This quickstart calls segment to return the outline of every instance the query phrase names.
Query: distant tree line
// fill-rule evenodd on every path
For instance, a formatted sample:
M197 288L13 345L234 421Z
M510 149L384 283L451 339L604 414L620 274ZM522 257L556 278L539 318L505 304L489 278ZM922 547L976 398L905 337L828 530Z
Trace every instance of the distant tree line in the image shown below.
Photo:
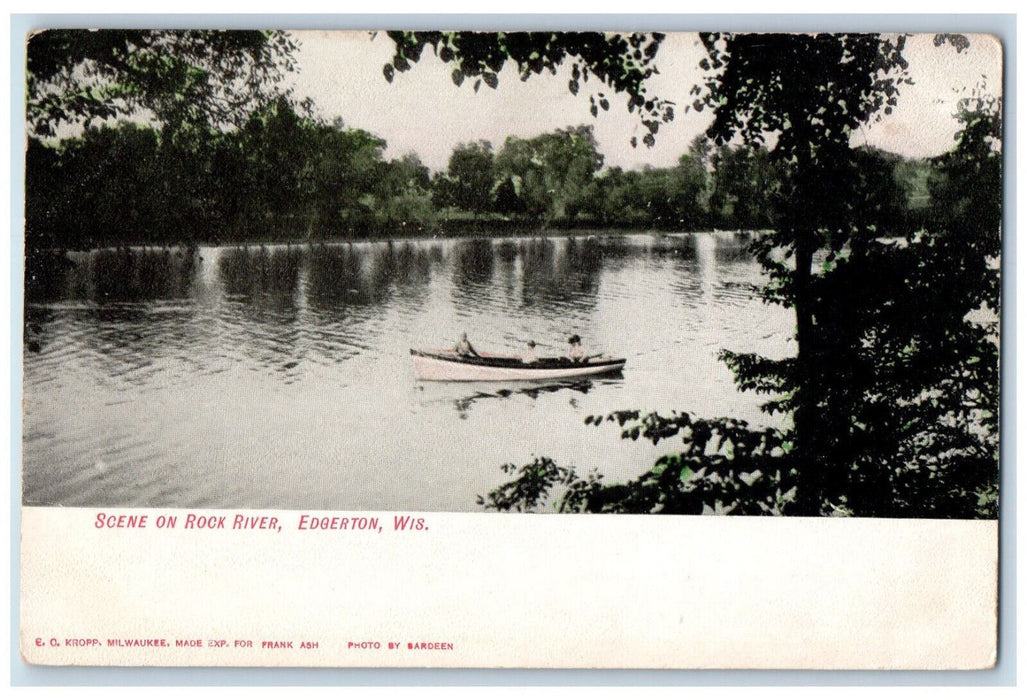
M718 146L698 136L673 168L605 169L591 126L566 127L532 138L508 137L497 152L487 140L456 145L445 170L432 175L415 153L386 161L384 140L365 131L314 119L282 97L252 114L241 128L225 131L212 129L178 132L130 122L88 128L79 136L54 142L30 137L27 154L26 236L31 247L42 249L79 248L126 243L184 243L256 240L310 240L510 228L583 227L676 230L767 229L787 175L764 147ZM943 213L931 191L941 189L945 175L934 161L908 159L867 147L856 150L868 212L885 232L901 233L932 225Z
M87 129L81 136L49 144L33 138L29 141L26 165L26 242L44 247L78 248L121 243L179 243L244 240L254 238L299 239L349 234L408 221L429 222L433 216L428 169L412 155L387 162L383 157L385 142L373 134L300 116L284 98L254 113L242 128L229 131L208 130L182 134L129 123Z

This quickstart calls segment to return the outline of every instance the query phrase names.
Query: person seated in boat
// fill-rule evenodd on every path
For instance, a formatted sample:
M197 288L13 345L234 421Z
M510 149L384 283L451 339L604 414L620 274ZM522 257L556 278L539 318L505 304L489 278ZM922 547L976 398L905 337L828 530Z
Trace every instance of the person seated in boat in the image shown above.
M580 336L576 334L570 337L568 341L570 346L568 354L569 359L574 362L582 362L586 361L587 357L585 350L582 345Z
M535 363L540 359L536 351L536 344L534 340L529 340L526 348L522 356L522 362L525 364L531 364Z
M463 357L481 357L469 342L466 331L464 332L460 340L456 345L454 349L455 353Z

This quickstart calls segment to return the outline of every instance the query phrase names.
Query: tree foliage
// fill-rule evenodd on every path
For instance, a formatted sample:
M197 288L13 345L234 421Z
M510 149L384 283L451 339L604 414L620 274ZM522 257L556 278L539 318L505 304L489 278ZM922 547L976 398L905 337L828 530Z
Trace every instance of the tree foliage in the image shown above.
M277 238L282 240L409 233L442 229L460 231L468 213L493 225L534 229L550 226L621 227L672 230L704 230L712 226L751 230L765 227L770 205L755 207L745 197L775 192L781 184L777 173L768 180L761 168L736 168L728 178L719 169L767 157L763 153L747 156L736 147L690 148L674 167L623 171L618 168L598 169L603 159L589 126L567 127L534 138L509 138L495 156L482 142L456 146L446 171L433 176L414 153L390 160L384 158L385 141L363 130L346 128L340 119L330 124L299 114L288 100L279 99L255 111L237 131L195 130L188 139L172 138L162 129L131 123L87 128L81 135L54 143L30 139L27 160L26 223L29 241L44 248L75 248L136 242L169 243ZM942 187L941 165L933 164L935 186Z
M94 30L52 29L29 36L27 54L27 106L30 132L41 137L52 137L63 124L86 124L142 115L175 130L190 126L204 127L242 124L253 109L278 97L284 73L295 68L291 53L296 48L285 32L241 31Z
M456 145L449 159L447 171L436 183L438 198L442 204L473 212L477 216L493 209L493 192L495 185L495 157L492 150L492 145L487 140Z
M56 147L31 138L27 152L26 249L52 249L140 243L216 242L259 239L306 240L338 236L373 235L398 224L431 226L430 183L427 170L414 155L388 161L384 157L385 141L365 131L330 125L301 115L283 98L254 112L240 130L199 132L189 142L166 138L164 132L131 123L87 129L80 136L63 140Z
M602 475L594 472L582 477L573 468L560 466L547 457L537 458L520 468L510 464L503 466L503 472L519 475L517 479L501 486L479 501L488 509L534 511L556 499L555 506L559 512L699 514L783 514L796 497L798 478L794 469L783 473L781 456L788 448L787 437L776 429L756 430L743 421L731 419L702 420L687 413L674 413L670 417L630 410L586 418L586 424L598 426L604 424L620 426L623 439L646 439L654 444L680 436L681 450L661 457L650 470L625 484L605 484Z
M508 137L495 161L495 169L500 180L512 182L522 211L544 222L557 218L573 218L579 209L583 207L588 186L603 163L603 157L599 152L592 127L588 125L556 130L531 139Z
M723 227L737 227L730 224L743 222L747 229L766 230L774 225L773 214L784 173L783 166L772 159L769 153L760 143L753 147L725 145L714 149L711 153L713 178L709 202L709 206L713 220Z
M660 124L673 120L674 103L650 94L645 82L657 72L655 63L664 35L658 33L546 32L494 32L391 31L387 33L395 45L394 57L383 68L384 77L391 83L397 72L406 72L421 59L425 49L430 47L440 60L453 65L452 80L458 87L468 80L476 92L484 84L493 89L498 87L500 73L508 62L512 64L521 80L546 72L556 75L565 62L569 67L568 90L576 96L593 77L602 86L627 96L627 110L636 114L646 131L642 143L653 146ZM593 116L610 108L610 98L603 90L589 93L590 110Z

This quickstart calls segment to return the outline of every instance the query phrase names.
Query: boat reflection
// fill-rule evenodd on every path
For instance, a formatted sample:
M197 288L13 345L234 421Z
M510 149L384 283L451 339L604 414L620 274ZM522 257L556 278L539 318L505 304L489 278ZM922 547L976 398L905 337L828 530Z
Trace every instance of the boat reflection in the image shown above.
M535 400L542 396L564 391L574 394L587 394L596 387L617 384L623 382L623 372L616 372L597 378L571 378L559 380L531 381L532 380L505 383L497 388L495 383L479 384L481 388L471 394L451 400L460 418L466 419L470 408L477 403L497 399L504 400L522 396ZM465 390L471 387L462 385Z

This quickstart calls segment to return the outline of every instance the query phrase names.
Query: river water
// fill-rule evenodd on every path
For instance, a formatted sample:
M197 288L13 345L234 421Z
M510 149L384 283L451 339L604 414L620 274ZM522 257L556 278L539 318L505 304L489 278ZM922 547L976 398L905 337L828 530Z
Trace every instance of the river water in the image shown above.
M715 358L721 348L781 357L792 352L793 317L787 310L763 304L752 289L764 281L742 235L704 234L429 240L300 246L201 247L197 252L175 249L102 250L69 254L74 264L27 302L24 372L23 501L28 505L480 511L476 499L509 478L499 468L544 454L585 474L594 469L610 480L635 477L674 446L621 440L616 428L584 426L586 416L622 409L682 410L708 417L729 415L767 426L775 420L758 412L759 397L738 392L726 367ZM603 351L628 358L622 376L559 384L418 382L413 377L409 348L451 347L465 330L479 351L518 352L530 338L544 354L561 354L570 334L580 334L589 353Z

